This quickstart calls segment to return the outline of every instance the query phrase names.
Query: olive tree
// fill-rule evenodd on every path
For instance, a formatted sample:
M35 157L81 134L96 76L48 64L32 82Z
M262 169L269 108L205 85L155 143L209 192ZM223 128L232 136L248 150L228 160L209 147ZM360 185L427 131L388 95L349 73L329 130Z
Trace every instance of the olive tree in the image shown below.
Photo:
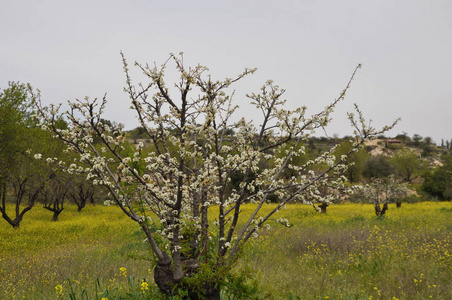
M289 201L316 201L319 187L341 185L344 181L345 159L359 148L363 141L388 129L376 130L367 125L360 111L349 115L356 132L353 147L339 158L334 155L335 147L300 165L291 163L293 157L305 155L305 148L300 146L316 129L327 126L333 109L345 96L356 70L342 93L323 110L308 116L306 106L291 110L285 108L284 91L271 81L266 82L260 92L246 95L261 117L261 123L236 116L240 113L228 88L256 70L246 69L236 77L217 81L207 75L207 68L200 65L186 67L181 55L172 55L162 66L134 63L142 72L147 83L133 84L126 59L122 55L126 81L125 91L145 133L152 145L152 151L146 151L143 144L139 143L132 154L125 154L125 134L101 121L107 98L78 100L69 103L70 109L62 114L69 124L69 129L59 129L54 125L60 116L61 105L39 106L43 120L43 127L67 144L69 150L79 153L78 159L66 167L68 172L86 172L89 180L108 189L110 200L141 227L155 259L154 280L163 294L187 294L189 298L219 299L221 290L227 289L232 266L247 241L258 236L260 229ZM165 80L165 71L172 63L180 78L174 86L168 86ZM269 202L271 197L276 198L278 202L269 212L263 213L261 209ZM250 215L242 215L242 205L252 202L254 209ZM94 139L101 139L101 146L94 144ZM290 169L293 177L283 176ZM287 220L277 219L281 223L287 225Z

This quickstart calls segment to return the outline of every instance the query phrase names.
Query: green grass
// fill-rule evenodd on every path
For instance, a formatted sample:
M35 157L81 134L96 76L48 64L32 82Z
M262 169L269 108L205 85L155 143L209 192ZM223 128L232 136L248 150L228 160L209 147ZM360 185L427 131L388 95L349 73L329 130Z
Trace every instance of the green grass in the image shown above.
M150 265L136 260L131 260L127 257L146 246L138 243L143 239L136 234L138 228L135 223L123 215L117 208L100 206L89 206L79 214L74 207L68 207L61 213L59 222L51 222L51 213L37 207L26 214L20 229L13 229L5 222L0 223L0 234L1 238L0 254L0 299L17 299L23 297L29 299L46 299L57 298L54 287L69 279L75 280L78 285L94 287L94 282L97 278L102 282L109 283L116 281L125 286L127 279L120 275L119 267L124 267L134 271L135 275L141 277L150 277Z
M385 218L375 218L372 205L350 204L329 206L327 214L317 214L310 206L292 205L281 211L279 217L288 218L293 226L288 229L271 222L271 229L261 231L259 238L252 241L239 260L238 268L252 268L260 284L261 295L270 295L274 299L369 299L452 299L452 202L425 202L412 204L404 203L401 209L391 206ZM71 286L79 300L86 293L91 299L102 298L117 299L118 294L126 298L153 299L152 276L152 262L128 258L132 257L151 256L142 242L144 238L136 225L115 207L99 206L88 206L79 214L74 207L69 206L61 213L59 222L50 222L51 214L38 206L26 214L20 229L14 230L4 221L0 222L0 299L57 299L62 287L62 298L69 298ZM151 285L143 294L140 285L144 279ZM244 213L248 213L252 206L244 207ZM126 268L126 274L119 269Z
M416 204L406 204L400 209L391 206L387 216L383 218L374 217L371 205L332 205L326 215L316 214L305 215L300 219L292 218L294 226L288 230L276 229L260 240L256 240L254 245L242 260L243 264L254 265L259 277L259 281L268 289L272 289L276 298L286 299L293 294L305 299L452 299L452 229L452 213L450 209L452 203L420 203ZM296 215L297 207L289 207L290 214Z

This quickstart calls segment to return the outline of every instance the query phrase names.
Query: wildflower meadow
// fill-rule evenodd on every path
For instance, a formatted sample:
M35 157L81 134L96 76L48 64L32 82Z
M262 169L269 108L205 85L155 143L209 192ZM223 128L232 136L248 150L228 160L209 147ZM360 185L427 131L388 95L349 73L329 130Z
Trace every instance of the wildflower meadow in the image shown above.
M412 204L405 203L398 209L391 205L386 217L376 217L370 204L341 204L330 206L326 214L317 213L312 207L305 205L289 205L278 214L279 222L274 219L258 238L251 239L241 257L235 271L236 276L247 273L249 293L254 292L255 299L452 299L452 202L424 202ZM164 299L153 282L153 257L144 243L145 236L132 221L123 216L117 207L87 206L81 213L74 207L68 206L57 222L51 222L47 211L37 208L31 211L19 229L13 229L5 222L0 223L0 299ZM252 207L243 206L244 214ZM277 238L283 242L275 243L271 241Z

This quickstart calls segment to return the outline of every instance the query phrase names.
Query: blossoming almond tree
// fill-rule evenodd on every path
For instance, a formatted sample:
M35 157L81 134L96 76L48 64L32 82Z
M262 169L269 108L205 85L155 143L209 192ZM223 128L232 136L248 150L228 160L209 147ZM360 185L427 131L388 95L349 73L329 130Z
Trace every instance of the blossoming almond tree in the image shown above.
M256 70L247 69L236 77L217 81L206 75L207 68L202 66L186 67L181 56L172 55L161 67L135 64L148 80L147 84L133 84L126 59L122 55L126 80L125 90L142 126L151 142L152 151L146 151L143 144L139 143L132 155L124 155L125 134L103 123L101 117L106 104L106 98L71 102L69 111L62 113L71 125L69 129L60 130L53 124L61 117L58 112L60 106L39 107L43 121L43 126L68 145L69 150L79 153L79 157L66 168L68 172L87 173L87 178L108 189L111 199L128 217L137 222L144 232L157 262L154 272L155 282L164 294L186 293L191 299L219 299L221 290L232 282L228 275L235 260L246 242L257 235L260 229L289 201L316 201L319 187L343 185L344 159L356 150L364 140L385 131L390 127L377 131L366 125L360 110L356 120L353 114L348 115L356 129L356 139L350 151L336 160L334 148L301 165L293 163L295 157L304 155L303 143L315 129L326 126L334 107L343 99L356 71L339 97L319 113L308 117L305 106L290 111L284 108L283 91L269 80L259 92L246 95L262 118L260 125L243 118L237 120L238 107L226 92L235 83ZM172 90L164 81L166 68L172 63L181 79ZM264 214L260 210L272 198L277 198L278 203L271 211ZM245 217L240 211L243 203L255 203L254 211ZM101 141L101 147L94 143L94 138ZM279 220L283 225L288 225L287 220ZM291 177L283 176L290 169Z
M384 216L386 212L389 208L389 203L396 203L397 207L401 207L401 199L406 196L408 192L408 188L406 184L399 182L393 174L385 178L372 178L370 184L366 184L365 186L361 187L361 193L363 198L370 203L374 204L375 212L376 216Z

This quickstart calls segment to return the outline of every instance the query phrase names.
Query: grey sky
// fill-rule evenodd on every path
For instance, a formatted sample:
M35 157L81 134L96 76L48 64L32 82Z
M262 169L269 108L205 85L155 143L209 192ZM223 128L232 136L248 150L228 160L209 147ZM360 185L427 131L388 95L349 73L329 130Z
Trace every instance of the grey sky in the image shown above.
M399 116L403 120L389 135L406 132L411 136L416 133L431 137L437 142L452 138L452 126L450 120L452 109L452 0L384 0L266 1L148 1L142 0L120 1L64 1L48 0L40 1L0 0L0 87L5 88L8 81L28 82L41 90L45 103L56 103L86 96L101 97L107 91L109 103L106 117L126 124L129 129L137 125L133 112L129 110L128 97L122 91L125 82L119 51L123 51L130 62L164 63L170 53L184 52L187 63L207 65L214 77L234 77L246 67L258 67L257 73L243 80L237 91L237 99L241 100L246 92L256 91L269 78L287 90L286 98L290 107L306 105L312 113L325 106L342 91L357 63L363 63L363 68L359 71L345 102L336 111L333 126L326 131L330 135L337 133L341 136L352 133L345 116L356 102L376 126L386 125Z

